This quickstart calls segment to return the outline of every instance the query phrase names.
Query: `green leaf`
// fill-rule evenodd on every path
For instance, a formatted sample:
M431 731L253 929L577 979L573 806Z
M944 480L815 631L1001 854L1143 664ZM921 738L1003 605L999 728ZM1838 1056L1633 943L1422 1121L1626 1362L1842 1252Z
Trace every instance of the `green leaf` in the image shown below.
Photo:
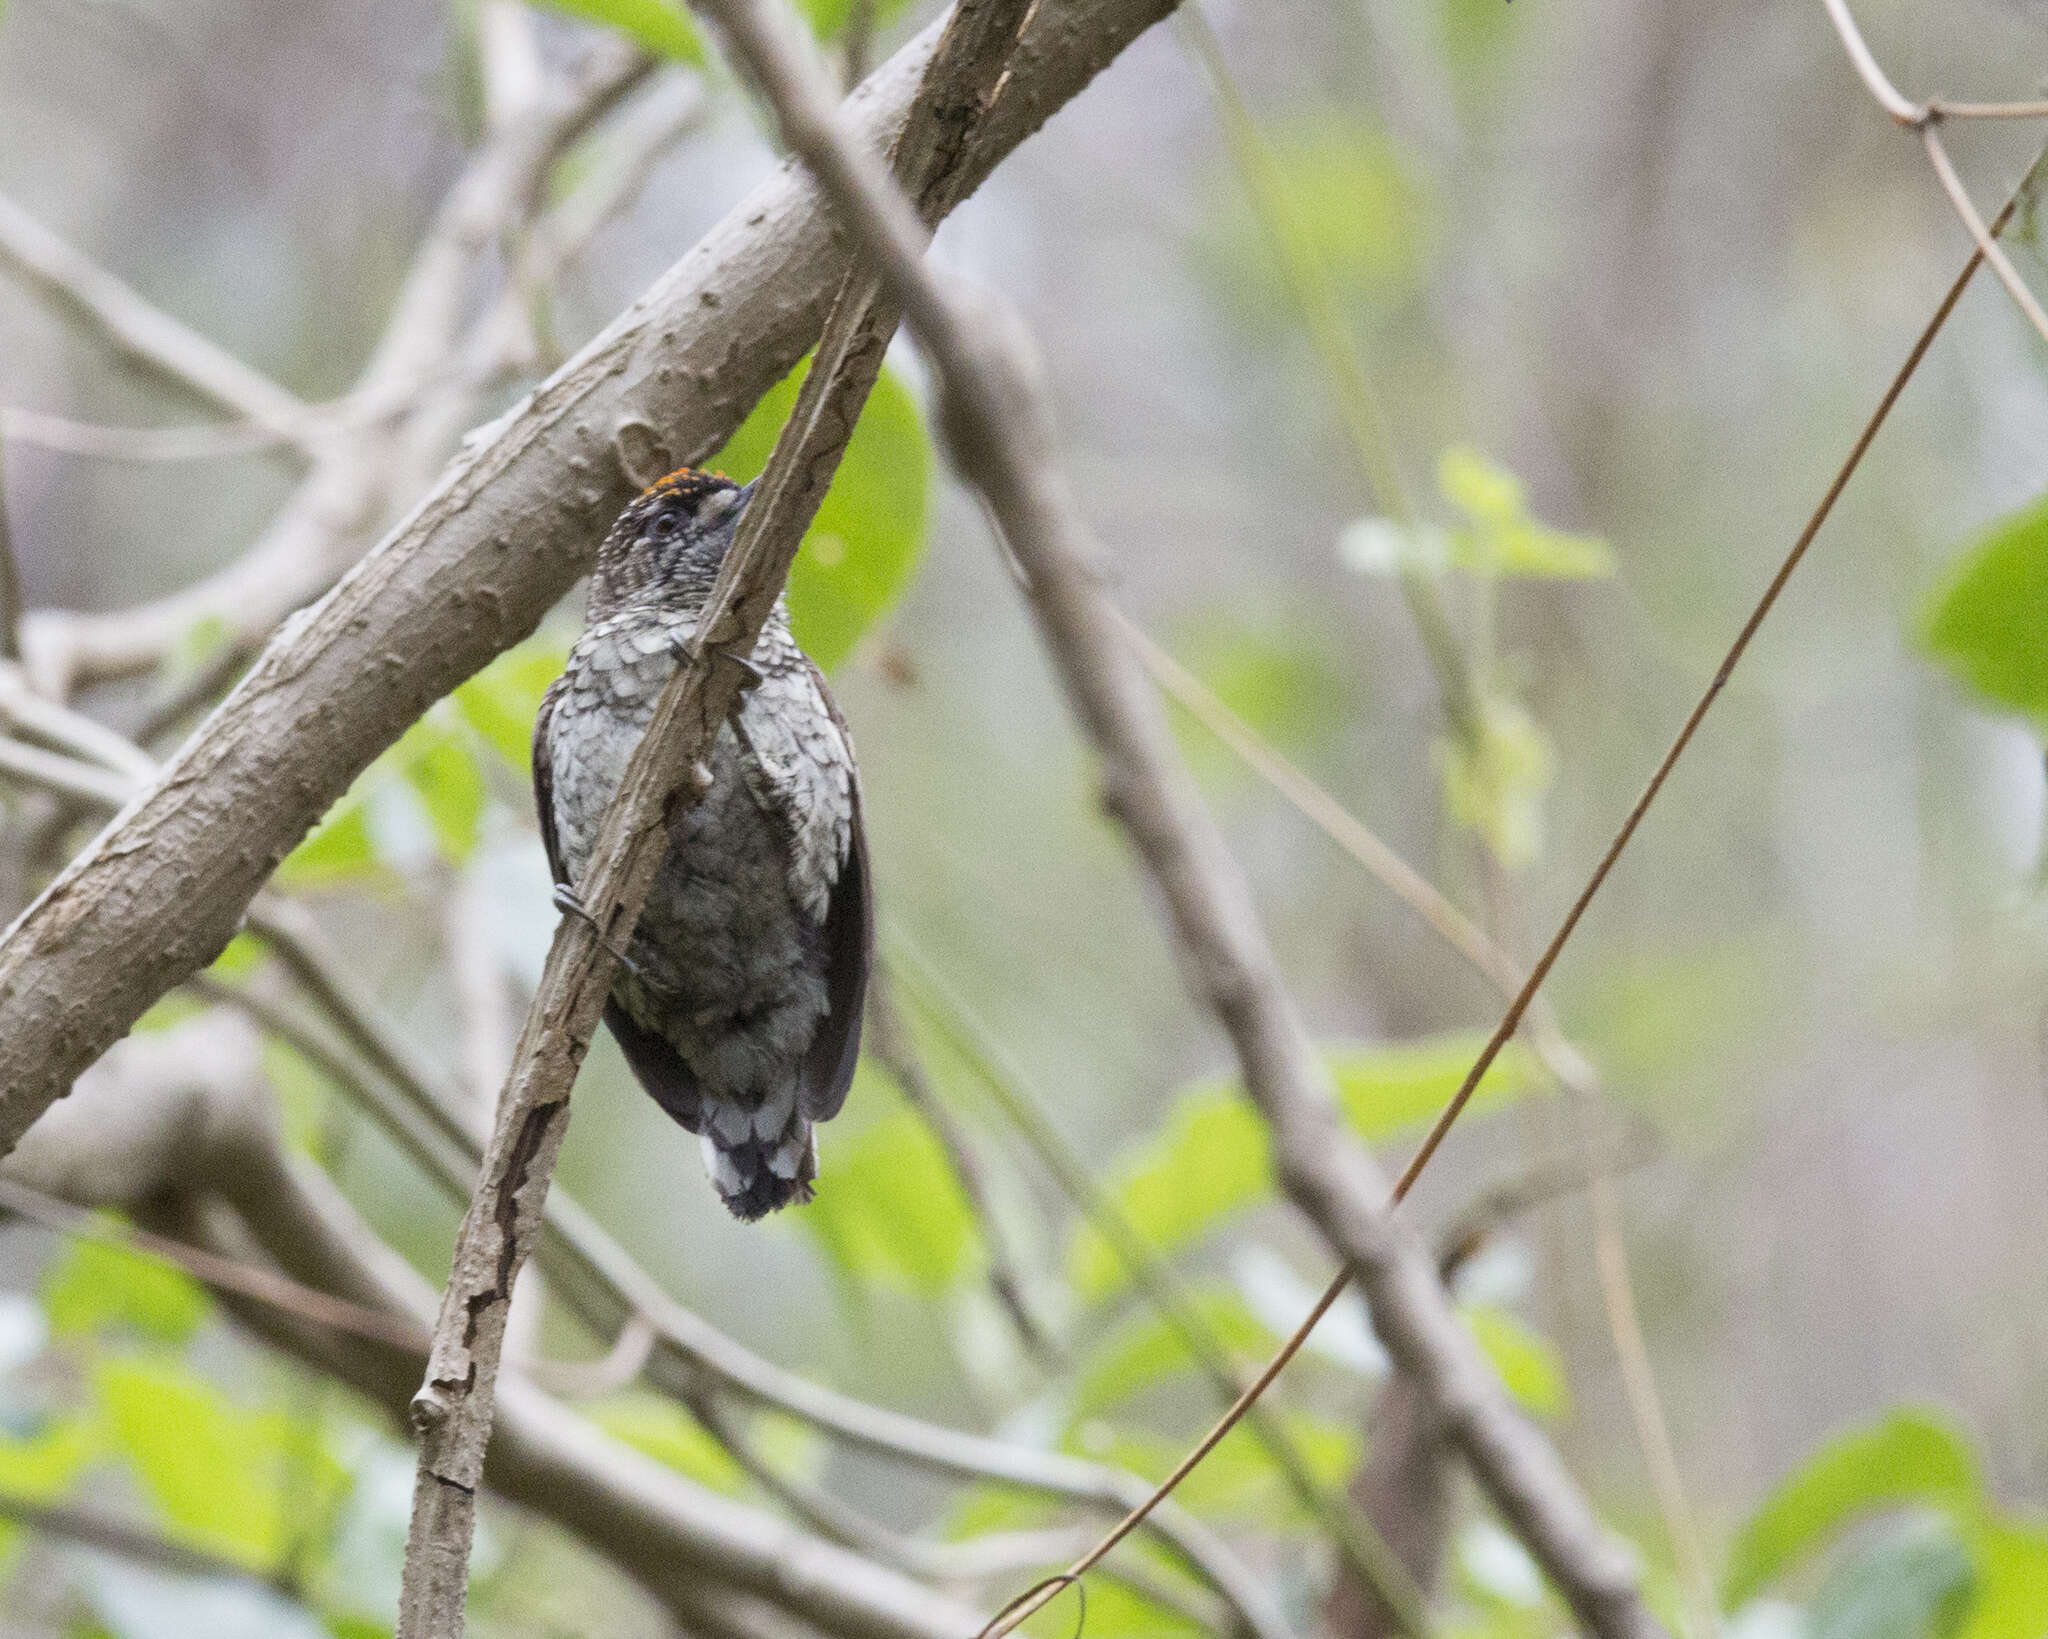
M360 781L333 806L310 834L280 864L275 879L279 887L291 890L321 888L360 878L376 869L377 863Z
M968 1270L978 1244L976 1226L949 1161L923 1121L903 1106L898 1093L889 1112L843 1140L828 1128L817 1196L798 1218L838 1267L857 1279L928 1296L946 1292ZM851 1101L871 1106L885 1098L877 1083L888 1084L886 1074L863 1058L858 1068Z
M1268 1197L1273 1189L1270 1143L1265 1124L1230 1080L1201 1083L1180 1094L1162 1129L1111 1171L1110 1187L1127 1218L1158 1254L1171 1254L1212 1231L1226 1218ZM1460 1033L1410 1043L1336 1048L1325 1054L1346 1119L1367 1143L1387 1139L1431 1117L1454 1092L1484 1043L1479 1036ZM1068 1278L1083 1302L1098 1302L1122 1288L1128 1280L1122 1260L1092 1226L1082 1226L1069 1249ZM1495 1062L1475 1093L1476 1107L1495 1107L1529 1086L1532 1060L1513 1043Z
M206 1004L183 989L172 991L161 997L131 1027L132 1034L148 1034L172 1029L190 1020L206 1009Z
M207 1318L211 1305L205 1290L177 1267L127 1247L91 1236L74 1237L42 1281L41 1301L53 1331L61 1335L91 1335L119 1327L157 1341L174 1344L186 1341Z
M1555 756L1548 737L1520 703L1497 692L1487 692L1477 699L1478 717L1474 742L1451 736L1438 741L1435 750L1448 813L1454 821L1476 832L1503 866L1516 870L1540 857L1543 838L1543 803L1554 777Z
M1368 1143L1381 1143L1434 1117L1454 1093L1484 1049L1484 1035L1456 1031L1411 1042L1338 1048L1326 1052L1326 1061L1337 1086L1340 1102L1351 1127ZM1475 1090L1469 1114L1496 1109L1521 1096L1534 1082L1537 1072L1535 1058L1517 1042L1505 1045Z
M2048 732L2048 495L1992 524L1968 542L1962 556L1929 600L1923 613L1922 639L1927 649L1966 685L1995 706L2025 714L2038 728Z
M1970 1544L1976 1569L1976 1596L1961 1631L1965 1639L2038 1639L2048 1631L2048 1525L2035 1521L2000 1521L1983 1524L1974 1534Z
M692 64L702 64L706 59L701 37L687 10L669 0L543 0L555 9L615 28L638 42L652 53Z
M1724 1606L1733 1610L1824 1546L1844 1524L1867 1512L1912 1502L1960 1510L1973 1508L1982 1494L1982 1481L1967 1442L1947 1420L1928 1410L1898 1409L1873 1426L1830 1439L1788 1476L1745 1524L1730 1551L1723 1582Z
M417 722L388 754L424 807L441 855L451 863L461 864L473 851L479 838L488 789L469 743L435 712Z
M320 1516L345 1481L341 1468L302 1427L280 1413L243 1411L226 1403L212 1386L176 1364L112 1358L97 1365L94 1382L116 1444L148 1495L183 1539L259 1570L275 1566L287 1546L295 1523Z
M1465 515L1469 527L1449 535L1450 559L1458 567L1477 575L1575 579L1605 577L1615 572L1612 552L1603 540L1548 529L1528 514L1524 486L1515 474L1466 446L1454 446L1442 452L1438 469L1439 488L1446 501Z
M259 966L268 952L262 941L247 933L237 933L207 971L210 977L226 981L245 976Z
M1190 1368L1195 1362L1173 1321L1148 1307L1116 1329L1092 1350L1076 1382L1068 1416L1077 1421L1095 1417ZM1191 1294L1191 1304L1199 1318L1227 1351L1235 1355L1263 1357L1274 1340L1274 1332L1257 1318L1235 1292L1226 1288L1210 1287Z
M1162 1256L1194 1242L1227 1217L1265 1197L1273 1186L1270 1139L1263 1122L1236 1090L1211 1084L1186 1091L1177 1099L1163 1130L1112 1171L1110 1185L1117 1203L1142 1238ZM1083 1302L1097 1302L1122 1289L1129 1280L1124 1261L1092 1226L1082 1225L1069 1249L1068 1279Z
M1562 1417L1569 1409L1569 1389L1561 1360L1553 1344L1506 1310L1493 1306L1472 1306L1463 1311L1466 1324L1511 1395L1534 1415L1546 1418Z
M537 634L499 656L490 665L457 688L452 697L462 719L511 766L524 774L530 769L532 735L542 696L566 663L566 647L552 637Z
M1085 1623L1081 1619L1081 1607L1071 1590L1026 1624L1024 1631L1034 1639L1071 1639L1078 1627L1089 1639L1196 1639L1211 1631L1176 1609L1142 1595L1123 1582L1099 1576L1089 1580L1085 1603Z
M798 7L820 40L834 39L843 31L853 11L853 0L798 0ZM882 28L905 10L909 0L882 0L875 5L870 22L870 28Z
M0 1428L0 1494L31 1502L49 1502L63 1495L104 1447L103 1430L93 1417L75 1414L53 1420L29 1436L19 1436Z
M1254 1521L1265 1527L1300 1524L1304 1516L1298 1498L1252 1431L1240 1425L1212 1450L1175 1492L1176 1499L1199 1515ZM1325 1487L1337 1488L1355 1471L1360 1451L1359 1435L1349 1426L1299 1413L1279 1413L1279 1420L1313 1476ZM1136 1471L1149 1480L1162 1479L1186 1452L1185 1442L1168 1436L1128 1430L1104 1431L1091 1424L1077 1443L1083 1451Z
M900 378L885 368L869 399L839 469L793 566L788 592L794 636L815 661L828 672L844 662L873 623L895 605L915 571L925 540L932 467L931 445L917 403ZM751 480L766 464L808 367L808 359L765 396L712 463L736 477Z
M278 884L295 889L326 887L366 877L383 868L418 864L415 855L427 848L450 863L460 864L475 850L489 793L461 707L435 706L360 776L313 832L279 867Z
M705 1428L672 1401L649 1393L628 1393L583 1407L587 1415L609 1435L711 1489L727 1495L739 1495L747 1489L747 1473Z
M1811 1602L1806 1639L1947 1639L1956 1632L1970 1604L1975 1576L1972 1558L1949 1520L1923 1516L1899 1523L1877 1540L1862 1546L1830 1574Z

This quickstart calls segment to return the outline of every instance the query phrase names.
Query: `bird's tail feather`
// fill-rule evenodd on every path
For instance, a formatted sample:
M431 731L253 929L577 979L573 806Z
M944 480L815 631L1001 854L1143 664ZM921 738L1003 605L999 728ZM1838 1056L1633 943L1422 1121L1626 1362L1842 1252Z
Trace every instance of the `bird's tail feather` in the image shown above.
M699 1140L707 1172L728 1209L741 1221L753 1221L786 1206L810 1202L817 1171L816 1148L810 1121L800 1115L792 1115L785 1129L765 1139L751 1133L734 1141L722 1136L716 1123L708 1123Z

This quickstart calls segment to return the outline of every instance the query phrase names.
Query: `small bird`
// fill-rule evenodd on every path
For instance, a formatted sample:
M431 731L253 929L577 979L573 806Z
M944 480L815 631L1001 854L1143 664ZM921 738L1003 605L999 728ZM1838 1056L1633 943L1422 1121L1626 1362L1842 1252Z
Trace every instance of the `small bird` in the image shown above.
M713 775L709 789L676 825L607 1001L606 1022L643 1087L674 1120L699 1137L707 1171L728 1208L744 1221L811 1198L818 1167L813 1126L839 1111L854 1073L873 948L873 919L858 775L850 735L819 670L792 639L786 605L779 599L747 663L749 684L704 760ZM562 909L581 913L576 894L606 810L664 686L693 645L698 619L754 487L687 467L662 479L627 505L602 544L588 591L587 625L536 717L533 768L542 834Z

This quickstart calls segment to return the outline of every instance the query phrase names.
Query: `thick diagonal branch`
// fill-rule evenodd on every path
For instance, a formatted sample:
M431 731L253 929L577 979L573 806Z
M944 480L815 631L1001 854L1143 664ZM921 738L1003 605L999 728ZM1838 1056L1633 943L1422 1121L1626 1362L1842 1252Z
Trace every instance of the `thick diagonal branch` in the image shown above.
M271 1267L423 1337L434 1298L423 1280L381 1240L319 1171L285 1149L262 1072L259 1038L232 1016L214 1011L172 1031L134 1038L81 1083L79 1093L7 1161L3 1174L83 1206L111 1207L243 1266ZM799 1529L754 1506L712 1493L615 1440L528 1383L508 1384L485 1478L493 1492L574 1534L687 1622L705 1599L742 1591L841 1639L955 1639L973 1626L967 1610L897 1572ZM418 1349L371 1341L263 1302L224 1292L223 1304L258 1337L358 1392L400 1422L420 1368Z
M158 997L212 960L275 865L354 778L433 701L527 633L588 566L596 542L635 487L619 456L619 439L655 436L670 459L688 460L718 447L749 408L811 346L848 265L848 250L806 179L792 166L768 179L607 330L499 422L472 439L428 497L324 598L281 630L243 681L157 778L0 939L0 1149L5 1149ZM962 152L958 188L974 184L1168 8L1168 0L1040 0L998 102ZM935 37L928 31L880 69L852 99L851 121L867 141L881 142L900 125Z
M774 105L785 139L804 158L875 265L941 380L942 428L955 461L985 498L1027 579L1032 607L1073 706L1101 757L1105 801L1124 825L1161 894L1188 978L1232 1038L1247 1089L1271 1124L1280 1180L1365 1286L1376 1326L1400 1368L1411 1375L1493 1501L1592 1632L1617 1639L1660 1633L1637 1588L1632 1556L1606 1533L1547 1441L1516 1412L1455 1316L1426 1249L1382 1208L1388 1192L1368 1154L1340 1123L1327 1074L1290 999L1253 907L1248 884L1195 791L1140 664L1121 634L1096 568L1102 557L1055 462L1049 422L1028 342L1006 308L941 286L923 263L924 234L915 214L873 158L840 135L822 79L784 14L753 0L703 0Z
M559 925L497 1108L495 1129L457 1241L424 1382L412 1405L421 1444L398 1627L399 1639L455 1639L463 1630L475 1502L493 1422L497 1373L514 1284L540 1233L545 1198L574 1080L611 988L618 944L631 935L677 821L709 787L707 760L722 723L739 704L745 669L734 659L752 653L877 378L896 319L871 279L856 269L846 276L824 328L816 360L695 626L694 654L665 687L606 814L579 888L584 913ZM961 145L983 115L1012 53L1028 0L957 0L893 155L908 188L920 198L953 173Z

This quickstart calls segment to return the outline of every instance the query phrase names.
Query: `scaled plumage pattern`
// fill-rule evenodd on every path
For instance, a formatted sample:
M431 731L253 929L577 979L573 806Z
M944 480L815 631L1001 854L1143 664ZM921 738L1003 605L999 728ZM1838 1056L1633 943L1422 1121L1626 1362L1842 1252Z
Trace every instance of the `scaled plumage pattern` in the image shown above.
M874 937L858 777L850 737L819 670L795 644L780 600L749 659L759 676L719 733L706 760L714 776L706 794L677 824L612 990L605 1019L643 1087L678 1123L699 1136L707 1169L724 1202L742 1220L810 1199L818 1165L812 1125L838 1112L853 1076ZM555 881L575 891L607 808L664 686L680 662L751 491L719 475L683 468L645 491L625 509L602 545L588 595L587 627L543 701L535 726L534 775L542 833Z

